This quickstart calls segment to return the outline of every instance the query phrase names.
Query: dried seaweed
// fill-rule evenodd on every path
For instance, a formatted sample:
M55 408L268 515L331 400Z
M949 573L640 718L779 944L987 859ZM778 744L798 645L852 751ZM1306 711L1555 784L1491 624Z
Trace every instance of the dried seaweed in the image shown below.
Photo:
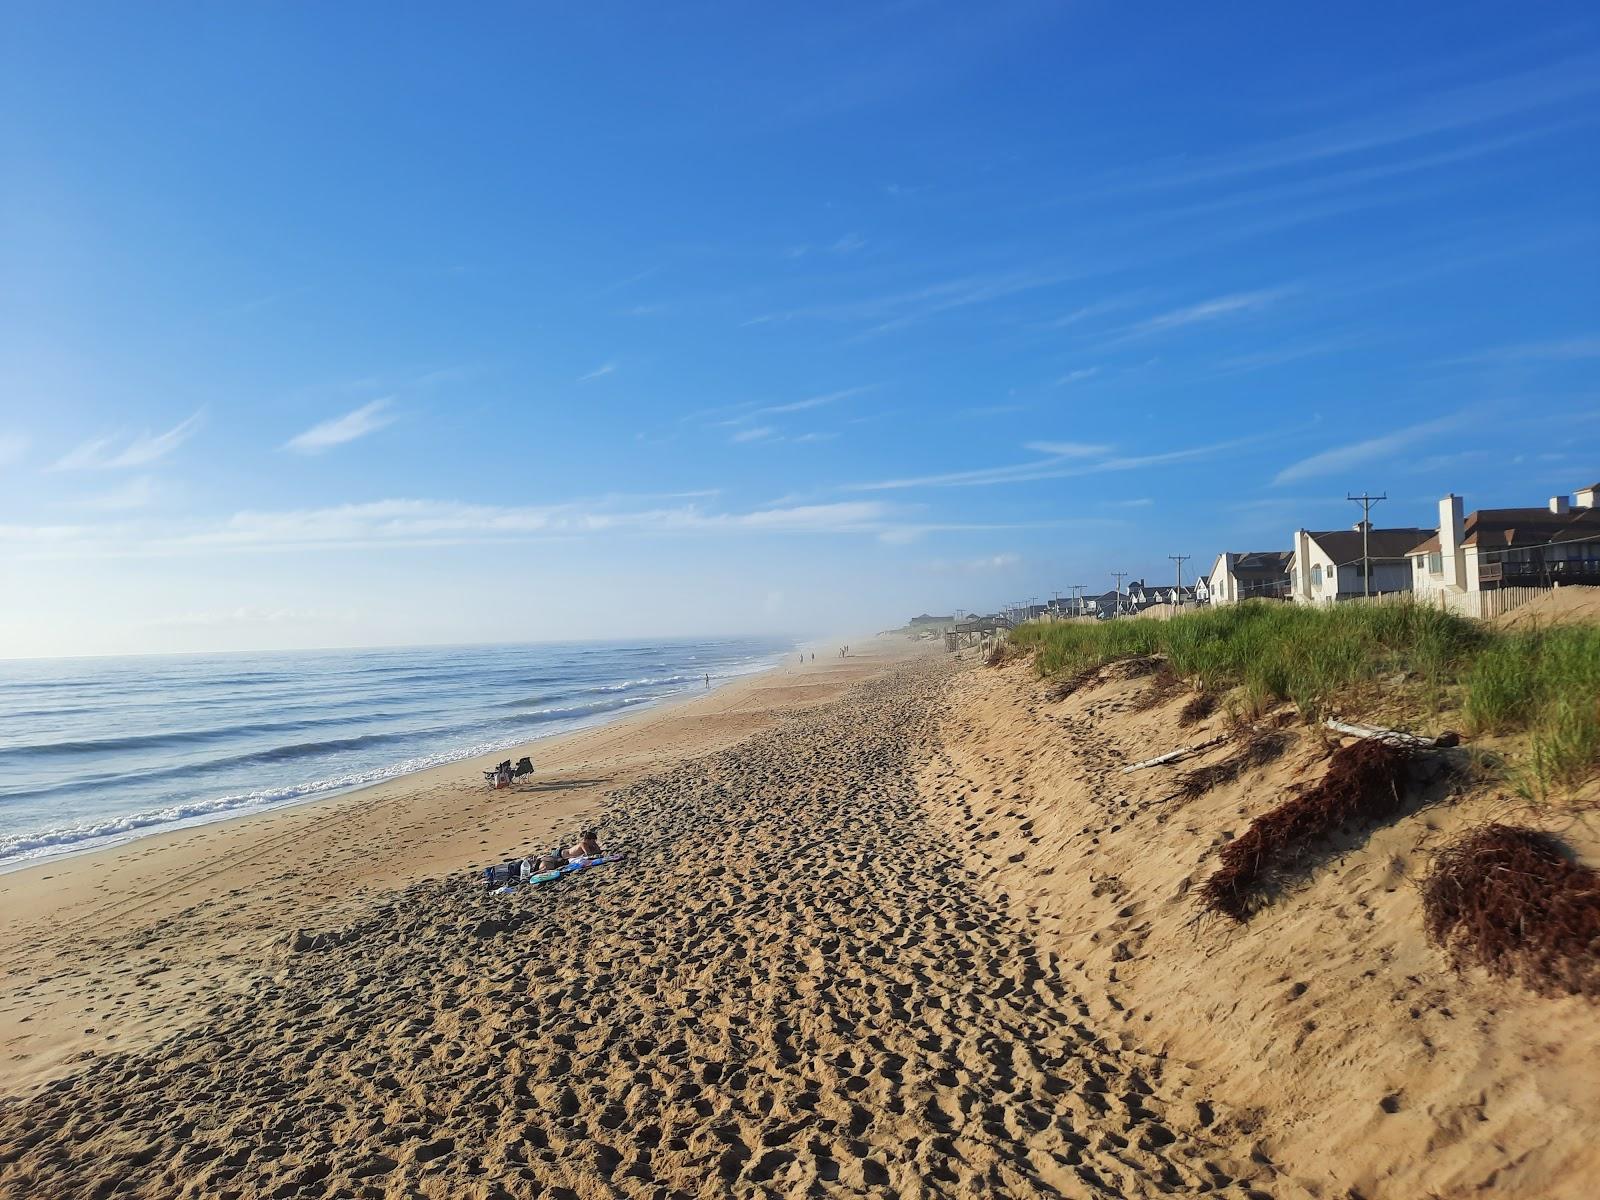
M1600 874L1569 860L1558 841L1538 831L1496 823L1483 826L1440 850L1422 890L1428 936L1449 951L1457 968L1477 963L1498 977L1519 979L1535 991L1545 995L1576 994L1600 1000Z
M1055 682L1051 690L1051 699L1058 701L1066 699L1078 691L1096 681L1102 669L1098 664L1078 671Z
M1179 793L1189 799L1197 798L1214 788L1237 778L1246 771L1273 762L1283 754L1291 742L1290 735L1274 730L1254 730L1235 753L1216 763L1200 767L1181 775L1178 780Z
M1163 660L1159 660L1154 671L1150 672L1151 684L1134 702L1134 711L1144 711L1158 706L1184 690L1185 684Z
M1354 822L1368 823L1392 817L1403 804L1409 768L1417 752L1412 748L1375 741L1362 741L1336 750L1322 779L1315 787L1256 818L1245 832L1220 850L1222 865L1201 888L1201 902L1207 907L1243 923L1266 902L1266 890L1302 866L1316 843Z
M1189 727L1210 716L1216 711L1219 705L1219 699L1214 692L1202 691L1195 694L1180 710L1178 721L1180 727Z

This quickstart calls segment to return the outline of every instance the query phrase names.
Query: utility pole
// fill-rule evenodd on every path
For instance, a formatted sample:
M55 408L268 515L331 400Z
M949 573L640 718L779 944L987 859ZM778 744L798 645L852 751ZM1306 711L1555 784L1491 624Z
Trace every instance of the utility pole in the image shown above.
M1364 493L1358 496L1347 494L1347 500L1362 503L1363 511L1362 531L1363 537L1363 580L1365 597L1371 597L1370 579L1370 559L1369 552L1370 510L1373 504L1387 499L1386 493L1375 496ZM1337 594L1337 578L1334 592Z
M1122 594L1122 581L1130 572L1111 572L1116 582L1116 611L1119 615L1123 609Z
M1073 593L1072 600L1072 611L1075 616L1083 616L1083 610L1082 593L1086 589L1086 585L1069 585L1069 590Z
M1182 564L1192 556L1169 555L1168 557L1176 563L1177 590L1175 594L1175 605L1182 606Z

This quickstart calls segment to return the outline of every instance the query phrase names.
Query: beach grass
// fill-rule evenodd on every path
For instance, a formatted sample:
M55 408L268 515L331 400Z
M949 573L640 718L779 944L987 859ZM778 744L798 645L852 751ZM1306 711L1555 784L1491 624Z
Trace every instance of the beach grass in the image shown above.
M1253 602L1183 614L1170 620L1028 623L1011 632L1012 645L1034 653L1038 671L1047 676L1075 674L1126 657L1159 655L1203 691L1233 693L1235 709L1254 715L1287 700L1309 721L1337 710L1344 715L1426 711L1434 715L1458 712L1474 735L1526 734L1527 745L1512 769L1519 791L1543 799L1552 789L1575 786L1592 775L1600 752L1600 627L1579 625L1507 631L1418 604L1346 605L1325 608L1268 602Z
M1463 710L1472 731L1492 733L1527 732L1528 750L1513 772L1520 792L1540 800L1557 788L1576 786L1590 776L1600 755L1600 626L1574 625L1506 633L1493 639L1466 671Z

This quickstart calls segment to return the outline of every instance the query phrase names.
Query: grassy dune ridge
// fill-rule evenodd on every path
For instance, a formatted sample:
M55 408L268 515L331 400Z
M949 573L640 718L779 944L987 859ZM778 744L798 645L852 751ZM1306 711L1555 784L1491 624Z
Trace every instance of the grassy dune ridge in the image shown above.
M1203 610L1164 621L1134 620L1026 624L1011 632L1011 645L1033 653L1041 675L1070 675L1122 658L1161 654L1175 671L1206 691L1227 692L1244 715L1254 715L1281 701L1293 702L1308 721L1320 718L1336 706L1345 715L1458 717L1474 735L1525 734L1527 744L1509 765L1521 791L1540 798L1554 787L1575 787L1591 776L1600 755L1600 626L1576 625L1507 631L1418 604L1352 605L1321 608L1261 601Z

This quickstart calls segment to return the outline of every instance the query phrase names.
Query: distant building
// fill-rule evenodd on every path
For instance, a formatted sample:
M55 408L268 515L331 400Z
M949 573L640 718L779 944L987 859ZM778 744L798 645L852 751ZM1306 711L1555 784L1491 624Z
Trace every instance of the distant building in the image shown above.
M1296 603L1325 604L1361 596L1410 591L1413 583L1411 552L1432 531L1414 528L1367 528L1365 540L1367 558L1363 558L1363 526L1360 522L1353 529L1318 532L1299 530L1295 533L1295 548L1290 561L1290 593Z
M953 615L949 616L935 616L924 613L910 619L906 627L913 632L939 632L956 624L956 619Z
M1285 598L1290 590L1290 562L1293 557L1292 551L1262 551L1258 552L1226 552L1219 555L1210 573L1196 585L1197 596L1204 589L1203 601L1218 605L1233 604L1249 598Z
M1084 603L1090 615L1097 617L1108 617L1131 610L1131 603L1127 595L1114 589L1091 597L1084 597Z
M1571 505L1565 496L1552 497L1544 507L1476 510L1463 518L1463 500L1450 494L1439 502L1440 529L1410 549L1413 589L1421 599L1517 586L1600 585L1600 509L1594 504L1600 484L1578 489Z

